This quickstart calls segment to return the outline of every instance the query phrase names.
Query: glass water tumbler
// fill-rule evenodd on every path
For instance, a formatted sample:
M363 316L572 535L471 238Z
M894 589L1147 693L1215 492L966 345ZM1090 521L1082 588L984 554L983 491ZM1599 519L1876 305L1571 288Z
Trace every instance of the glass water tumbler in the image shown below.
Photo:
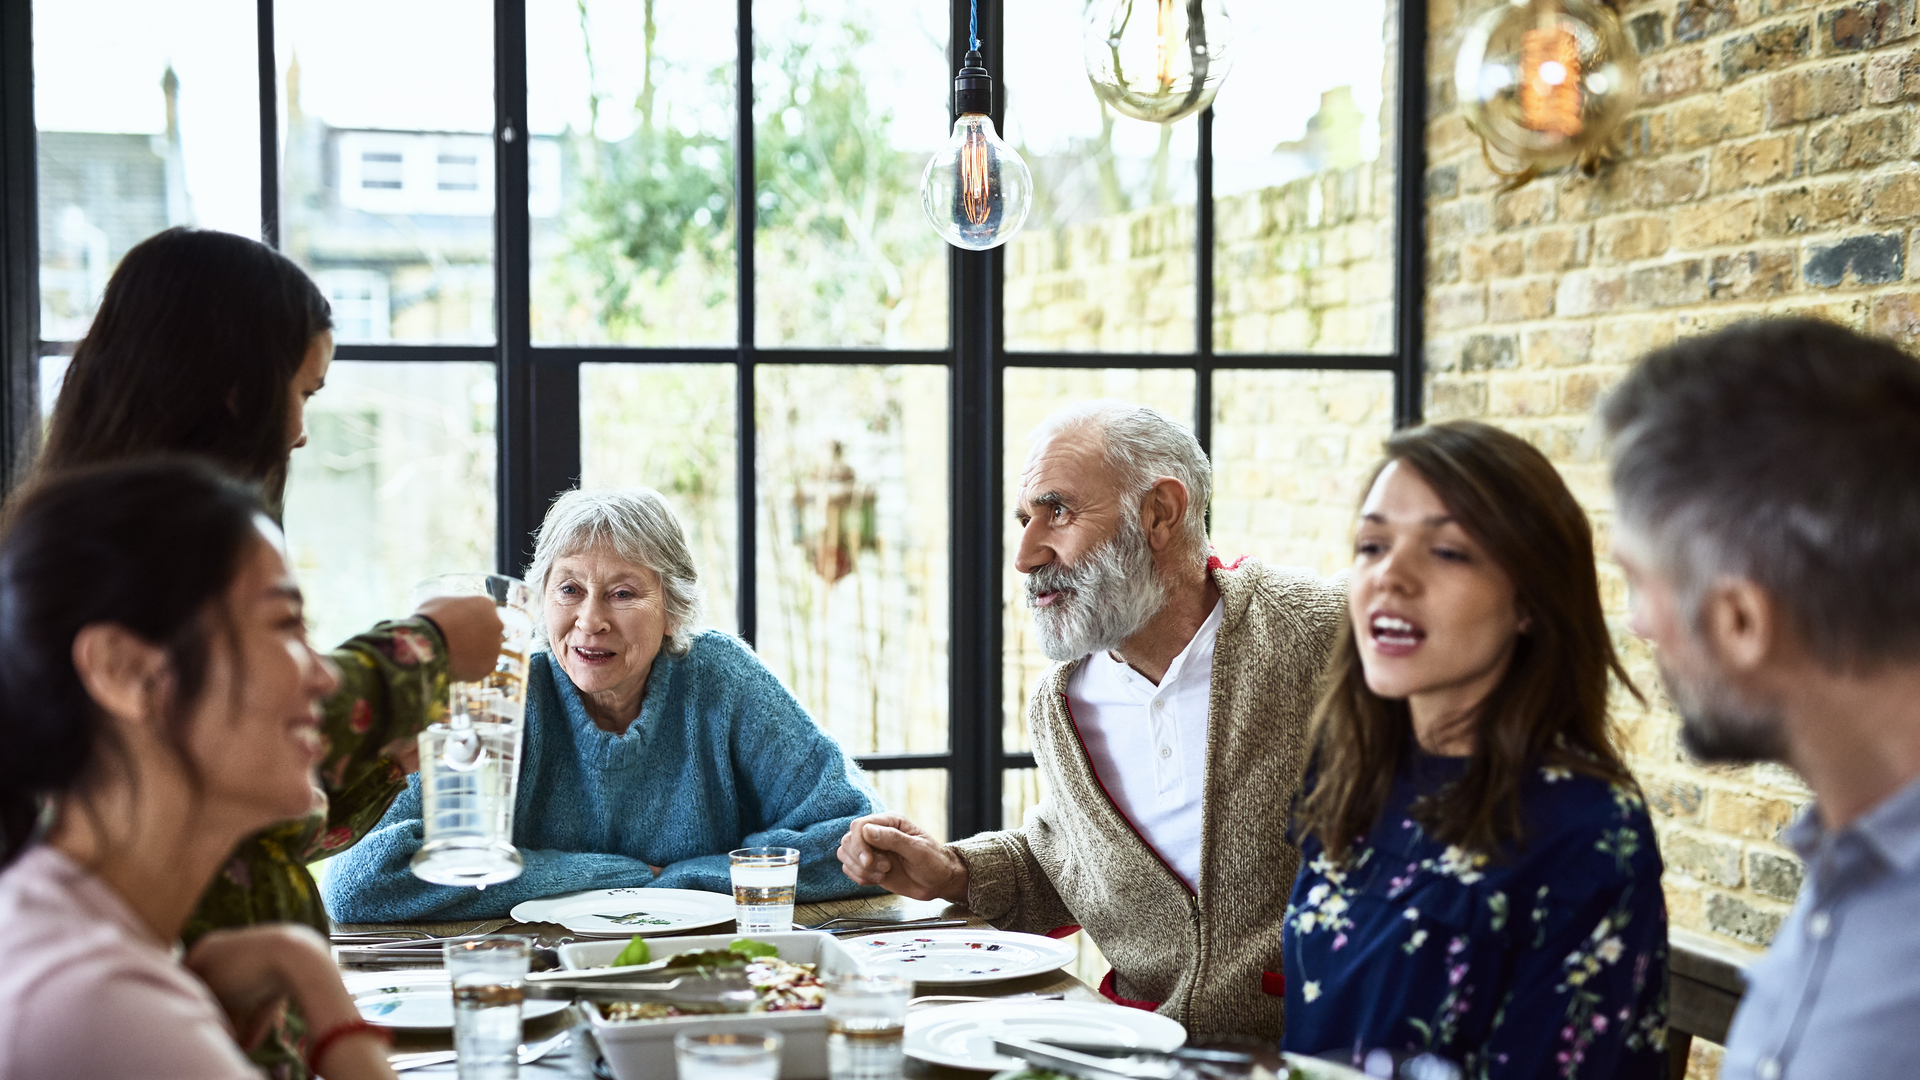
M445 947L445 961L452 989L455 1022L454 1035L458 1076L463 1080L517 1080L522 1027L522 1010L532 942L527 936L499 935L451 941Z
M829 1036L828 1047L830 1080L900 1080L904 1071L903 1030L913 983L903 976L852 971L831 975L825 979L825 1007Z
M775 933L791 931L800 852L796 849L781 847L742 848L730 852L731 878L735 896L737 930L742 933Z
M775 1080L779 1077L783 1037L775 1032L751 1031L746 1032L682 1033L674 1037L674 1049L679 1080Z
M495 601L505 632L494 670L480 680L451 683L448 721L421 732L420 745L424 843L410 864L416 876L436 884L482 887L519 876L524 861L512 844L514 810L524 726L528 662L533 636L531 593L523 581L498 575L456 574L427 579L413 590L416 604L438 596L487 596Z

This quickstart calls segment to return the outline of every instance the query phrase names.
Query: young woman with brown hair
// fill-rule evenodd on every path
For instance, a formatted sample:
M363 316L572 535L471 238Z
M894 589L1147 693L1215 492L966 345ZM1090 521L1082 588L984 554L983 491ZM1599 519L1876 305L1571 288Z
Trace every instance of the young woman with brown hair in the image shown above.
M131 248L109 280L99 311L66 372L28 490L74 469L161 454L191 454L260 489L276 517L291 453L306 443L304 405L324 386L334 350L329 303L294 262L258 241L216 231L174 227ZM182 933L189 946L209 930L271 922L299 922L326 933L328 919L307 864L346 850L378 822L414 770L415 736L445 710L449 678L475 678L493 667L502 630L492 605L484 597L428 600L412 618L383 622L337 646L329 655L341 676L339 687L321 702L326 749L310 811L245 839L208 887ZM254 1058L283 1080L299 1080L306 1072L299 1048L310 1033L297 1011L278 1023Z
M1664 1074L1666 918L1655 839L1640 795L1616 748L1608 717L1609 675L1637 696L1612 647L1600 600L1590 527L1585 515L1547 459L1522 439L1484 424L1451 422L1394 435L1360 510L1347 627L1335 649L1313 736L1310 775L1296 818L1303 856L1285 924L1286 1049L1307 1054L1431 1053L1456 1062L1472 1077L1652 1077Z

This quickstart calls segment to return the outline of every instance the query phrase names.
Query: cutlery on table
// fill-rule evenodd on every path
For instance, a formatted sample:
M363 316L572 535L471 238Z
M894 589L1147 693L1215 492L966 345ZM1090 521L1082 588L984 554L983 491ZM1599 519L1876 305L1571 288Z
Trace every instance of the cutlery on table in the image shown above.
M796 925L794 929L821 931L838 936L918 930L952 928L962 928L969 925L966 919L947 919L932 918L910 921L838 919L830 920L809 926Z
M705 970L680 974L671 979L646 981L633 978L643 970L656 976L667 973L652 965L573 971L555 971L529 974L525 984L526 998L569 1001L584 998L601 1001L652 1002L698 1006L732 1012L746 1010L759 998L742 969Z
M925 1005L940 1005L989 1001L1015 1001L1064 1000L1066 994L1059 992L1052 993L1028 993L1000 996L942 995L926 995L910 998L907 1004L909 1009Z
M388 1063L394 1072L405 1071L435 1065L456 1062L458 1053L448 1050L391 1055ZM527 1065L539 1060L568 1042L571 1032L563 1031L537 1043L522 1044L517 1057L519 1065Z

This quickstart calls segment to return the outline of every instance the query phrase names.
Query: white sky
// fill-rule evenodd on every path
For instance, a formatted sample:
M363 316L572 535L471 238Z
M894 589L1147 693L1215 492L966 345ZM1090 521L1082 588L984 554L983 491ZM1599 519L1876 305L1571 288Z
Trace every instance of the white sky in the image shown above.
M179 76L182 137L193 210L201 223L245 233L256 230L258 209L257 97L253 0L63 0L35 5L36 113L43 130L158 132L165 126L159 79L170 61ZM297 50L304 110L337 126L487 131L492 117L491 4L486 0L279 0L275 23L280 70ZM1277 142L1298 138L1326 88L1351 84L1362 113L1376 116L1380 105L1385 0L1244 0L1230 5L1233 67L1216 103L1216 155L1225 161L1265 157ZM945 108L950 78L940 46L947 12L941 0L806 0L805 9L823 30L849 16L874 34L860 61L873 100L893 110L895 145L929 150L948 135ZM1084 0L1011 0L1004 84L1011 93L1010 135L1044 151L1098 131L1098 110L1080 64ZM588 83L573 0L529 0L529 120L536 133L586 127ZM640 26L638 0L602 0L591 5L597 74L605 98L600 135L619 139L632 129L626 108L638 90ZM661 54L698 71L728 61L734 40L730 6L718 0L661 0L656 9ZM661 90L685 120L725 130L732 99L685 75ZM755 23L763 35L792 34L802 0L761 0ZM1158 139L1154 125L1122 120L1115 132L1122 155L1147 157Z

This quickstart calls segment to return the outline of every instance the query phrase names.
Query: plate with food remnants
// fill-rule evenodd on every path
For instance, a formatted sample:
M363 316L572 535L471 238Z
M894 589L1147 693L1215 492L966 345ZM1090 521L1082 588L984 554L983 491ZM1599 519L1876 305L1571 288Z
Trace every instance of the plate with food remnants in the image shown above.
M868 972L902 975L922 983L966 984L992 982L1051 972L1075 961L1079 950L1071 943L1039 935L990 930L956 929L950 930L905 931L841 939L843 944Z
M342 978L363 1019L380 1027L428 1030L450 1030L455 1022L451 983L447 971L437 969L401 969L403 970L347 972ZM523 1019L532 1019L556 1013L568 1008L568 1001L526 1000L522 1006Z
M661 888L615 888L557 895L520 903L511 910L512 919L525 923L541 922L559 924L576 935L602 937L654 936L678 933L733 922L735 915L734 898L728 894Z

